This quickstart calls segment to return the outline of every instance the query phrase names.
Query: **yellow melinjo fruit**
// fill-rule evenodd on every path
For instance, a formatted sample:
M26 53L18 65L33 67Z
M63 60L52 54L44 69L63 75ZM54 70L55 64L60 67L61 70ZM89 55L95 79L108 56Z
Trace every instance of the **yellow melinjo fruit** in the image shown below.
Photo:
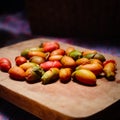
M76 60L76 65L84 65L90 63L90 60L87 58L80 58Z
M76 64L75 60L71 57L69 56L64 55L61 59L61 63L65 69L65 67L68 68L66 67L71 68L75 68Z
M61 68L59 72L59 75L60 81L65 83L70 81L72 72L72 69L70 68Z
M83 56L84 56L88 54L95 54L93 55L97 54L97 51L95 50L87 50L83 52Z
M88 85L96 85L96 77L94 73L89 70L85 69L78 69L80 70L76 70L74 73L74 78L80 82L81 83Z
M69 53L75 50L75 48L71 46L70 46L66 49L65 53L66 51L66 55L67 55L71 54Z
M86 69L91 71L97 76L101 74L103 70L103 66L101 64L97 63L92 63L94 64L90 64L80 65L76 68L79 69Z

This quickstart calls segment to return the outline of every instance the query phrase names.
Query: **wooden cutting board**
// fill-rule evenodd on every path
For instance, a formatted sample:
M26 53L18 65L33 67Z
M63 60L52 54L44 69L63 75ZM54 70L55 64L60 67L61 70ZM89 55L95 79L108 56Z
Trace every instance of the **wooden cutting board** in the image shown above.
M103 110L119 100L120 100L120 59L119 57L111 56L113 55L104 54L107 60L108 59L115 59L117 63L117 69L116 80L114 81L109 81L104 78L100 79L97 80L97 86L92 86L92 87L79 84L72 81L66 84L60 83L59 80L57 82L50 84L46 85L42 85L41 82L30 84L24 81L21 82L10 79L8 74L3 72L0 72L0 97L4 98L5 99L23 109L42 119L43 120L71 120L87 118ZM41 43L45 41L49 41L51 39L38 38L36 39L26 40L26 41L14 44L0 49L0 57L5 57L9 58L12 62L13 66L15 64L14 59L16 56L20 55L20 53L23 49L37 46ZM66 49L68 46L72 46L72 45L59 42L62 48ZM77 47L79 46L73 46L77 49L82 51L86 49L85 48Z

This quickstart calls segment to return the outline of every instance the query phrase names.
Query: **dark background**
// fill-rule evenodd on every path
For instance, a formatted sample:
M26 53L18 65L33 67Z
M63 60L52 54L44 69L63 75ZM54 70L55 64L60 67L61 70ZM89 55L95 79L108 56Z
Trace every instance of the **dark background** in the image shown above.
M19 11L24 10L25 6L25 1L23 0L1 0L0 3L0 14L6 14L11 13L15 13Z
M26 0L26 4L28 19L29 17L31 27L34 34L39 34L41 33L46 35L61 36L65 36L70 37L70 36L74 37L93 38L109 38L107 39L116 38L120 38L120 0L56 0L30 0Z
M3 0L1 1L0 2L0 14L13 13L20 11L24 11L30 23L30 26L33 34L39 35L39 34L51 36L68 37L98 38L106 38L111 39L120 38L120 1L118 0L56 0L7 0Z

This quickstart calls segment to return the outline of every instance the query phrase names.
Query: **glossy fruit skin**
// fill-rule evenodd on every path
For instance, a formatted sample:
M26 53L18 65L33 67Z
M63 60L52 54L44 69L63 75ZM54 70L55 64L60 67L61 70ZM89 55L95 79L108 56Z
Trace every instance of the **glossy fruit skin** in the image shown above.
M51 42L44 42L42 45L42 49L43 47L44 52L51 52L57 49L59 49L60 46L58 42L54 41L49 41Z
M90 63L90 60L87 58L80 58L76 60L76 63L77 67L79 65L84 65Z
M116 62L113 60L109 60L105 62L104 65L103 72L104 70L105 76L108 80L114 80L115 79L116 69Z
M92 64L93 63L98 63L102 65L103 67L103 63L98 59L90 59L90 63Z
M72 73L72 75L77 81L86 85L96 85L96 77L94 73L89 70L85 69L79 69L81 70L76 70L76 71Z
M103 62L103 66L104 66L109 63L112 63L116 65L116 61L112 59L108 60L107 60Z
M61 68L62 67L62 63L61 65L60 61L47 61L45 62L40 64L40 67L44 70L46 71L50 69L51 68Z
M75 60L76 60L82 57L82 52L81 52L77 50L73 50L73 51L69 53L69 56L73 58Z
M93 64L88 63L90 64L80 65L75 69L86 69L92 71L96 76L100 75L103 71L103 66L101 64L97 63L91 63Z
M60 80L62 83L66 83L70 81L71 79L72 69L68 68L61 68L59 72L59 76Z
M21 68L18 66L14 66L10 68L8 72L10 77L11 78L17 80L21 80L19 81L24 80L25 80L25 71Z
M35 63L30 62L26 62L26 63L21 64L19 67L23 69L25 72L28 68L32 67L37 66L39 67L39 65Z
M9 72L8 71L11 67L12 66L11 61L7 58L0 58L0 70L5 72Z
M65 52L67 56L68 55L69 57L70 52L74 51L76 49L73 47L68 47Z
M61 59L61 63L65 69L65 67L68 68L75 68L76 64L75 60L71 57L66 55L64 55Z
M21 56L26 57L24 58L29 59L28 53L31 51L36 52L43 52L43 48L35 47L33 48L28 48L24 49L21 53Z
M57 68L50 68L49 70L45 72L41 78L42 84L48 84L55 81L53 80L57 80L59 77L59 69Z
M27 48L22 51L21 52L21 56L26 57L24 58L28 59L28 53L30 50L31 49Z
M38 56L34 56L30 58L29 61L37 64L41 64L41 63L45 62L45 58Z
M93 55L97 54L97 51L95 50L86 50L84 51L83 52L83 56L85 56L89 54Z
M27 59L25 57L21 56L17 56L15 59L16 65L18 66L22 64L27 62Z
M55 49L57 50L52 51L50 55L52 56L53 55L65 55L65 50L60 48L59 49Z
M44 52L40 51L29 51L28 53L28 57L29 59L34 56L39 56L45 58L46 56L46 54Z
M60 61L63 56L64 55L53 55L49 57L49 60L52 61L57 61L55 60Z
M94 58L95 54L93 53L90 53L86 54L82 57L90 59Z
M94 59L97 59L101 61L102 62L104 62L106 60L105 56L101 55L103 54L98 53L96 55L95 53Z
M55 41L50 41L48 42L44 42L38 47L24 49L21 53L21 56L16 56L15 61L17 66L11 68L11 62L6 58L0 58L0 69L2 71L8 72L9 73L11 78L18 80L24 80L24 79L29 82L33 82L42 78L42 84L46 84L57 78L58 81L58 78L61 82L65 83L70 81L72 76L73 77L72 81L74 78L78 81L84 84L91 85L95 85L96 83L96 77L105 77L109 80L115 80L116 71L116 61L114 60L106 60L104 56L96 51L97 50L91 50L81 51L77 50L73 47L67 46L69 47L65 50L60 48L60 45ZM5 62L1 62L3 60ZM25 76L24 74L25 71Z
M25 75L26 81L30 83L31 82L35 82L40 81L41 77L44 73L45 72L41 69L39 68L41 67L35 66L33 67L31 67L26 70Z

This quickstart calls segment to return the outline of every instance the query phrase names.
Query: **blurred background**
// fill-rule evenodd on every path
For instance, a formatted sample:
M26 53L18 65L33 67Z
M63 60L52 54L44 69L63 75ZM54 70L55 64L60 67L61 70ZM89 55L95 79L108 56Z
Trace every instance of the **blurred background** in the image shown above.
M16 39L16 43L17 41L17 39L21 37L24 38L26 36L32 35L31 34L31 33L28 21L26 16L25 1L23 0L11 0L13 1L5 0L1 0L0 3L0 47L2 47L10 43L12 43L12 41L10 40Z
M21 19L26 20L24 17L27 17L27 20L28 20L33 34L40 34L52 36L69 37L78 37L91 38L89 37L96 38L113 38L120 37L119 31L120 23L120 1L118 0L104 0L98 1L94 0L90 1L84 0L64 0L59 1L51 0L52 1L46 0L33 0L35 1L29 0L16 0L8 1L10 0L5 0L0 2L0 15L1 17L5 15L5 14L14 15L19 13L23 14L21 16L19 15L15 17L21 17ZM9 18L5 21L8 22Z

